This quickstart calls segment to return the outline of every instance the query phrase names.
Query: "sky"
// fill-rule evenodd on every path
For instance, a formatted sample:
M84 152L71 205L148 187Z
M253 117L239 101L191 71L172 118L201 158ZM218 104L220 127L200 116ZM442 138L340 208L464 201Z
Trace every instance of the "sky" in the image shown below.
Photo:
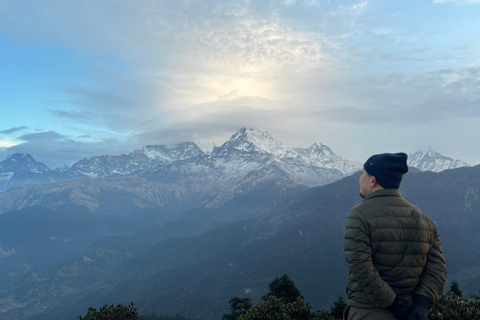
M317 142L325 144L342 158L362 162L372 154L387 152L412 153L426 147L476 166L480 161L480 0L358 0L354 1L314 0L245 1L203 0L95 0L75 1L53 0L0 0L0 160L13 153L28 153L53 168L71 164L83 158L98 155L128 153L145 145L170 144L193 141L205 146L220 145L242 127L266 131L274 138L291 147L307 147Z

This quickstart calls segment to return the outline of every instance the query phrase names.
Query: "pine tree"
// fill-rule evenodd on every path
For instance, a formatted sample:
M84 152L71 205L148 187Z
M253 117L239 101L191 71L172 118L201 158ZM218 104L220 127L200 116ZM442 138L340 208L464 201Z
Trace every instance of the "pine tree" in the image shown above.
M452 293L460 297L464 296L463 295L462 292L459 288L458 282L455 280L454 279L451 283L450 289L448 293Z
M295 285L294 283L288 275L289 274L285 274L280 277L276 277L269 285L270 290L266 295L262 297L262 300L267 301L269 297L274 296L278 298L287 303L292 303L296 301L299 297L303 299L303 297L300 293L299 289Z
M222 320L235 320L239 317L244 314L252 307L251 300L252 299L246 298L232 297L229 301L231 313L229 314L224 314L222 318Z
M335 318L342 319L343 317L343 313L347 306L346 302L345 301L341 295L334 303L334 305L331 309L331 315L335 317Z

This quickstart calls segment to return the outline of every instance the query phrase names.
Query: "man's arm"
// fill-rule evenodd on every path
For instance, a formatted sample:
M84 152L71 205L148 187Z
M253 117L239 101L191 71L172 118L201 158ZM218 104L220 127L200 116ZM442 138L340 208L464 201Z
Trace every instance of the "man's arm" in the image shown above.
M359 211L352 209L348 217L345 234L345 257L351 272L355 277L357 282L375 305L382 308L386 308L392 305L396 297L396 295L392 288L381 278L377 270L374 266L372 260L372 251L370 241L370 233L368 223Z
M446 276L447 272L445 260L439 237L438 231L435 227L434 240L433 244L428 254L426 264L419 283L415 292L416 295L421 295L429 297L432 303L435 303L443 292L444 285L446 281Z

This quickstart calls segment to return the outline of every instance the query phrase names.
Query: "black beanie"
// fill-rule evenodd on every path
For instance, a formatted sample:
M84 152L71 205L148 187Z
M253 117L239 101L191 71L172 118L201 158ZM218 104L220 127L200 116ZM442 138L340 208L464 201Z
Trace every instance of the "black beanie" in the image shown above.
M398 153L394 154L390 153L372 155L364 164L364 168L367 173L375 177L377 182L385 189L398 189L402 180L402 175L408 172L407 159L407 154L403 153Z

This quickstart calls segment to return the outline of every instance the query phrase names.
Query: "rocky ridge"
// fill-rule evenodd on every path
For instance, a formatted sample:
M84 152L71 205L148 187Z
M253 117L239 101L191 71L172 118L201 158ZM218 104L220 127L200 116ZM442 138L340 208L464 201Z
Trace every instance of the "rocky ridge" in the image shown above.
M426 148L409 155L408 160L408 165L419 169L422 171L429 171L438 172L443 171L449 169L453 169L462 167L469 166L468 164L460 160L455 160L451 158L434 151L430 148Z

